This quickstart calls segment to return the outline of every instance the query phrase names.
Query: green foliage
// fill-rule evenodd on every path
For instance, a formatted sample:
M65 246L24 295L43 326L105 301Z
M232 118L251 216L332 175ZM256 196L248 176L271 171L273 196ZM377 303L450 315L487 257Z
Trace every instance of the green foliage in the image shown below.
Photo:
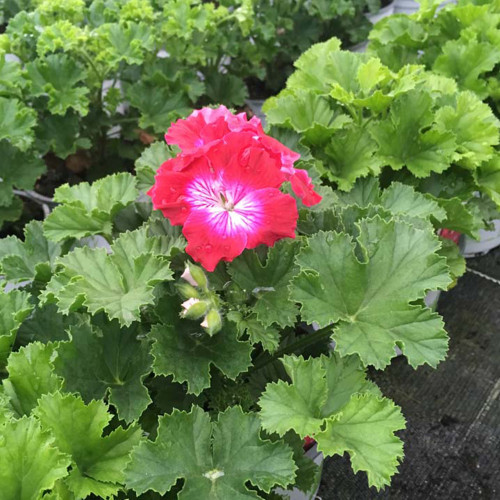
M28 315L33 308L29 301L30 297L28 293L18 290L13 290L8 293L0 290L0 309L2 313L0 316L0 366L4 365L16 337L16 334L22 322Z
M305 49L334 30L349 44L365 38L370 24L363 14L368 9L374 12L379 6L379 0L345 0L337 7L324 8L323 2L309 2L254 0L225 0L221 2L192 0L36 0L0 0L0 24L3 28L0 37L0 150L4 139L13 150L9 155L14 161L0 164L0 177L9 180L0 185L0 224L18 218L21 210L19 201L14 206L12 188L32 189L36 180L48 168L39 160L43 156L49 167L55 162L65 163L71 171L75 159L86 159L78 174L83 180L96 179L104 174L133 168L132 160L139 155L144 145L160 138L174 120L187 114L199 105L224 103L230 107L243 106L251 89L266 87L265 92L269 94L282 87L295 59ZM89 219L89 229L94 230L104 222ZM24 170L10 167L22 163Z
M54 209L44 222L44 232L46 236L54 241L60 241L66 238L81 238L87 236L99 234L111 237L113 217L122 209L134 201L138 195L135 178L129 174L122 173L106 177L92 184L82 183L71 187L67 184L59 187L55 192L54 200L62 204Z
M111 245L111 255L103 248L92 249L88 247L78 248L56 261L60 270L52 278L43 294L43 302L55 302L61 312L66 313L77 310L84 305L92 315L104 310L110 319L118 319L121 325L127 326L140 319L140 307L154 302L154 287L157 283L170 279L172 275L164 250L170 246L168 237L147 237L145 227L133 232L125 232Z
M38 342L34 342L9 355L7 367L8 378L3 381L3 391L9 402L9 406L16 416L30 415L31 411L37 406L38 399L43 395L57 391L61 388L62 382L53 371L52 361L55 351L53 344L42 344Z
M215 366L229 378L234 379L241 373L247 370L251 363L251 347L248 342L237 340L236 329L230 322L221 331L212 336L204 333L198 322L179 318L180 304L174 297L166 296L160 303L158 311L162 323L155 325L151 331L150 336L153 340L152 353L154 357L153 370L158 375L172 375L174 381L182 383L187 381L187 391L197 395L210 386L210 367Z
M20 282L30 280L45 281L49 280L56 259L61 253L61 245L47 240L43 234L42 224L37 221L32 221L24 227L24 242L14 236L8 237L0 241L0 270L7 280L11 282Z
M67 469L71 462L70 457L56 448L54 444L54 437L42 429L40 423L34 418L23 417L22 419L8 422L0 426L2 438L0 446L0 480L2 484L2 498L6 500L30 500L41 497L44 491L52 488L56 482L67 474ZM20 471L29 471L29 474L19 474Z
M456 83L448 77L425 71L424 66L404 63L417 62L417 58L392 65L379 53L380 59L371 55L342 51L338 40L334 38L326 42L314 45L295 62L296 70L289 78L286 89L266 102L264 109L275 134L289 129L298 134L299 143L308 153L306 166L313 165L325 182L334 183L341 190L350 191L358 178L380 175L386 185L395 180L411 185L421 192L432 196L441 209L446 211L446 221L435 222L436 227L457 228L475 237L491 216L490 202L498 202L495 179L497 165L494 160L497 155L496 146L500 143L499 122L488 105L472 92L459 90ZM407 17L395 15L377 24L374 36L383 40L400 39L411 45L410 40L428 37L426 33L402 22ZM482 185L480 172L488 165L488 178L493 181ZM480 190L486 202L478 206L473 194ZM448 185L451 189L437 191L436 180L443 186ZM453 189L456 176L460 176L460 189Z
M21 208L11 189L30 189L47 164L57 172L66 166L88 181L59 186L54 194L55 207L45 221L26 224L23 236L0 239L1 288L0 301L0 482L6 499L165 498L274 498L276 488L310 490L319 469L303 455L303 437L313 436L324 455L349 454L354 472L363 471L376 489L388 485L403 455L402 441L394 434L406 425L400 410L366 376L367 367L385 368L400 347L411 366L436 365L446 356L447 338L440 315L423 306L426 291L448 288L465 269L457 247L436 237L435 229L448 226L475 235L500 201L497 119L472 91L485 91L480 80L492 61L483 45L494 35L495 18L486 20L466 9L446 29L454 33L462 22L484 33L470 48L480 70L464 69L459 83L415 65L396 66L384 59L341 51L338 38L313 46L298 59L286 89L266 104L272 133L302 154L298 168L307 168L324 200L314 207L299 206L297 237L249 250L210 274L195 266L186 254L182 228L173 226L144 199L159 166L178 151L157 140L171 122L195 106L221 100L230 106L242 104L257 80L267 79L268 88L279 86L290 70L290 61L335 27L346 41L355 42L365 31L356 27L366 4L375 9L377 2L223 0L219 2L140 0L43 0L20 2L0 3L0 11L8 22L0 44L0 150L6 161L0 167L0 221L16 218ZM386 25L380 36L386 44L397 39L414 48L433 36L419 25L435 11L426 3L425 16ZM442 74L453 66L458 49L450 46L434 56ZM7 62L2 55L8 50L23 62ZM486 87L494 95L491 78Z
M286 356L281 360L292 383L282 381L268 384L259 402L261 409L260 414L264 429L282 435L292 429L301 436L314 435L318 443L318 449L328 456L348 452L351 456L352 467L355 472L362 470L367 472L370 485L381 488L388 484L403 454L402 441L394 436L394 432L405 428L405 421L398 407L389 400L381 397L377 387L368 381L357 357L342 358L332 353L329 357L323 356L306 360L302 357Z
M498 105L494 92L496 76L500 62L500 12L498 2L477 2L461 1L456 5L451 4L436 12L436 3L422 3L419 11L410 16L402 15L391 16L378 23L370 34L369 52L377 54L385 64L396 70L408 62L420 61L438 73L455 79L460 87L474 92L482 99L489 97Z
M297 260L302 272L293 280L292 298L301 303L301 317L309 323L316 322L322 327L336 322L335 338L339 352L343 355L357 353L365 364L371 364L378 368L384 368L395 355L394 348L398 344L413 367L426 363L434 366L443 359L447 350L447 336L443 328L442 320L428 309L411 303L424 297L426 291L436 289L446 289L450 282L446 261L435 254L439 247L439 241L428 231L419 230L403 222L386 223L377 217L359 221L359 235L356 242L349 235L332 232L320 232L309 239L308 245L299 254ZM356 243L361 260L356 257L355 250Z
M59 451L71 457L71 468L68 475L63 481L66 488L77 498L84 498L91 494L103 497L116 495L124 481L124 470L128 462L131 450L139 442L141 431L136 425L126 429L119 426L103 437L103 430L109 423L111 416L107 411L107 406L101 401L91 401L87 406L78 396L55 393L42 396L34 413L43 427L54 435Z
M402 456L402 442L393 434L405 424L399 410L366 378L365 366L386 367L399 345L413 367L425 363L435 366L446 354L447 338L440 315L424 307L422 298L427 290L444 289L464 270L456 249L439 242L432 225L446 223L449 211L441 206L442 187L425 195L398 181L382 189L374 178L358 180L350 193L319 187L324 200L318 206L299 208L298 237L248 251L209 274L188 259L180 229L170 225L160 213L140 208L135 177L123 172L95 182L59 187L54 198L58 205L44 223L32 221L25 228L24 240L11 236L0 241L0 271L9 284L25 288L0 294L3 322L0 326L1 363L4 368L0 391L0 428L28 425L35 443L43 442L46 455L36 452L29 457L38 480L11 478L11 468L3 472L12 491L42 489L49 498L114 498L147 494L215 497L268 498L276 487L310 490L318 469L303 455L302 438L314 435L320 450L329 455L349 453L354 471L366 471L370 485L380 488L388 484ZM137 162L142 192L151 186L157 165L174 153L159 142L147 149ZM26 454L26 441L10 441L11 456ZM325 356L332 333L336 343L335 352ZM310 333L304 323L319 325L322 329ZM104 223L89 230L89 221L101 219ZM495 183L483 171L484 184Z
M70 340L59 344L54 362L55 370L64 380L64 389L70 392L79 392L86 402L108 396L108 400L117 410L119 418L129 422L138 419L151 401L147 390L143 383L144 378L150 373L152 360L147 343L137 338L140 332L136 323L131 327L121 329L116 321L112 322L103 321L99 326L92 326L87 322L70 328Z
M288 283L298 271L294 258L300 247L299 243L283 241L274 246L268 253L264 266L255 252L247 252L230 266L229 271L235 285L254 298L254 303L251 309L264 328L275 324L282 327L293 325L298 312L296 306L289 299Z
M293 483L295 468L292 458L292 450L282 442L271 442L260 439L260 422L256 415L243 413L240 407L233 407L220 414L217 422L211 422L207 413L197 406L193 406L190 413L175 411L170 415L161 416L156 442L142 441L134 450L131 462L126 471L126 484L139 494L151 490L163 495L172 488L179 477L185 480L178 499L185 499L200 495L207 499L229 498L242 499L259 498L255 491L249 490L246 485L248 481L261 490L269 493L274 485L284 486Z

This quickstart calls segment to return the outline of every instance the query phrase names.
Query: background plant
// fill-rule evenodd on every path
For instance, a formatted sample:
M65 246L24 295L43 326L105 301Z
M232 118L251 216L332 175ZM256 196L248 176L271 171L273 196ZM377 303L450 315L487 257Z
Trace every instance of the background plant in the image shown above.
M154 143L138 160L138 179L127 173L111 175L90 185L62 186L55 193L60 206L42 223L35 221L26 226L24 241L13 236L0 240L0 267L8 285L0 294L3 320L0 332L0 363L4 369L0 397L0 472L5 500L24 498L37 498L44 492L54 498L129 497L150 491L178 493L180 499L202 493L205 498L229 498L236 490L241 498L276 498L273 487L294 485L308 491L315 474L315 465L303 455L302 437L314 436L325 455L350 453L354 471L366 471L370 485L380 488L388 484L402 457L402 442L393 434L406 425L399 409L366 377L365 366L386 367L399 345L413 368L425 364L436 366L446 355L448 341L440 316L423 305L426 290L447 288L452 279L450 263L429 219L445 215L437 202L398 182L382 190L375 179L358 182L348 195L322 187L323 202L313 208L301 207L298 238L244 252L230 264L222 263L208 275L188 262L183 236L140 194L149 188L160 158L172 154L164 143ZM192 311L185 301L193 297L206 304L202 311ZM11 465L21 463L32 472L21 477ZM189 264L192 285L181 278ZM315 331L303 325L315 322L320 329ZM329 346L332 337L336 342L335 352Z
M421 2L420 11L408 16L400 14L388 17L377 24L370 34L369 52L375 54L391 69L396 70L409 63L423 64L437 73L455 79L460 89L472 91L499 113L500 93L499 65L500 61L500 5L498 1L461 0L456 4L449 4L437 12L440 1Z
M289 79L285 90L267 101L264 108L273 134L302 148L302 160L325 181L347 191L351 189L357 178L376 175L384 186L395 180L411 185L437 203L444 211L445 216L432 218L436 228L452 229L474 237L496 215L500 200L497 180L500 169L496 147L499 141L498 121L487 104L470 91L460 91L454 80L425 70L421 65L406 65L395 73L374 56L339 50L339 40L334 39L310 48L295 63L297 70Z

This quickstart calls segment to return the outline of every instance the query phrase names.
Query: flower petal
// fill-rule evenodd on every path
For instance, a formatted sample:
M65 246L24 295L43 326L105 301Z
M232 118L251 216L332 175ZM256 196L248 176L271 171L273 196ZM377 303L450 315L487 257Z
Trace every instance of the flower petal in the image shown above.
M260 220L256 230L248 232L248 237L247 248L253 248L261 244L272 246L276 241L286 237L291 238L295 238L295 231L297 224L298 212L295 200L289 195L283 193L277 189L267 188L252 192L244 201L249 198L253 204L260 207Z
M183 232L188 242L186 251L194 260L198 262L207 270L212 272L220 261L220 260L231 261L243 252L247 242L246 231L232 231L227 210L217 212L206 210L196 210L191 212L183 227Z
M322 196L314 191L314 186L306 170L298 169L292 169L295 171L289 177L292 189L296 195L300 198L303 204L307 206L312 206L318 204L322 200Z
M164 172L155 176L155 185L146 193L151 197L153 204L153 208L157 210L161 210L165 217L167 217L173 225L180 225L184 223L190 211L190 207L185 199L184 194L186 187L192 179L190 175L178 172Z
M223 141L215 145L205 153L214 171L219 172L226 183L233 184L243 184L248 189L258 189L268 187L278 187L285 181L285 176L281 169L281 163L259 144L258 139L251 133L240 132L227 134Z

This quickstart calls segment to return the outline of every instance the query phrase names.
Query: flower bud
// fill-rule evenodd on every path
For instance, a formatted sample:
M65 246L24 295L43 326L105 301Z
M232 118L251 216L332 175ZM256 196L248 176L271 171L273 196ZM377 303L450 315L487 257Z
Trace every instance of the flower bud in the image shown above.
M182 284L177 284L177 287L180 293L183 297L187 299L194 298L199 298L199 294L197 290L192 286L186 283L180 283Z
M207 311L208 307L207 303L195 298L191 298L181 304L184 310L181 314L184 318L195 320L201 318Z
M207 331L208 335L213 335L218 332L219 332L222 326L222 320L220 314L217 310L213 309L208 312L205 319L201 324Z
M181 276L181 278L187 281L188 283L194 287L198 285L198 283L196 282L191 274L189 267L186 267L185 270Z
M208 281L206 276L204 272L201 267L195 265L190 263L189 265L188 263L189 269L189 271L192 278L197 284L199 286L203 288L206 288Z

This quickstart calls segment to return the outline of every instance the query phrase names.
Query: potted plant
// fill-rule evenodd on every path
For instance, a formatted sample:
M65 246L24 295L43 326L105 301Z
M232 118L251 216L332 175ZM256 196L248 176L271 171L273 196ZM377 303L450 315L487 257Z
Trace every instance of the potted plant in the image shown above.
M393 70L398 70L407 63L423 64L436 73L455 79L460 89L473 92L488 104L498 116L500 99L498 90L500 55L498 48L498 39L500 35L499 8L495 2L479 2L461 1L456 4L447 4L445 8L437 11L439 2L422 4L419 11L411 15L397 15L378 24L370 34L369 53L377 56ZM464 255L469 256L485 252L500 244L500 220L497 213L488 230L481 229L478 241L465 234L462 244ZM495 157L485 161L477 171L484 190L489 190L489 195L498 199L499 183L498 151Z
M303 165L326 182L340 190L349 191L358 179L371 176L378 177L383 187L395 181L411 186L437 203L442 211L431 216L435 229L455 230L475 238L495 218L499 201L498 190L494 180L500 171L496 146L499 140L498 121L489 107L471 91L459 91L454 80L425 70L421 65L406 65L396 72L384 65L377 57L340 50L339 40L333 39L308 49L296 62L296 72L289 78L286 89L266 102L264 108L272 135L297 146L301 152Z
M441 317L423 304L427 290L447 289L452 279L449 264L430 218L444 212L437 201L399 182L382 189L374 178L356 184L347 195L313 183L307 172L294 166L299 154L264 133L259 121L221 109L200 109L167 130L167 144L153 143L137 161L137 177L121 172L94 182L57 188L56 207L43 223L34 221L26 226L24 241L11 236L0 241L0 269L6 283L22 285L1 294L0 355L3 377L0 393L0 470L3 499L36 498L43 493L54 498L133 498L149 491L181 498L274 498L286 489L313 491L318 466L304 454L303 439L312 436L325 456L350 453L353 470L366 472L369 484L379 489L388 485L403 456L403 442L394 434L406 425L401 411L366 375L367 365L382 369L391 362L397 345L414 368L424 364L435 367L446 355L448 340ZM96 235L107 241L106 249L87 244ZM30 475L18 475L19 463ZM316 332L305 326L318 323Z

